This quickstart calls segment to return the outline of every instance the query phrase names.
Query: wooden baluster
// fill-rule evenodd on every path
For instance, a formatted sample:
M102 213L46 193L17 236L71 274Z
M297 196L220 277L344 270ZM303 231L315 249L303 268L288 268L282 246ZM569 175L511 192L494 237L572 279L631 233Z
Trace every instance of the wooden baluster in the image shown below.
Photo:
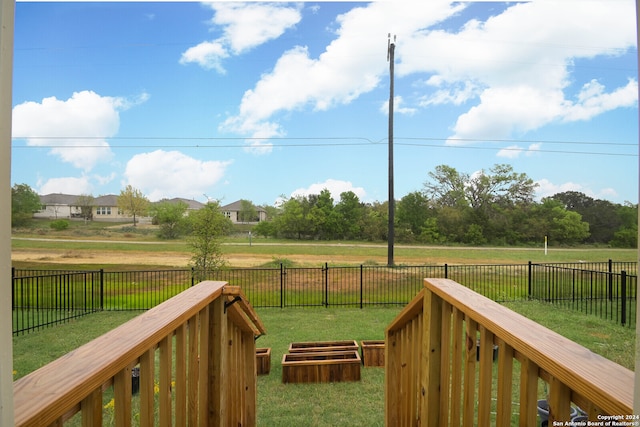
M440 382L440 400L439 404L440 410L440 416L437 424L443 426L449 425L449 417L451 380L452 372L451 366L452 360L452 345L451 341L452 315L452 305L443 301L442 305L441 346L441 360L440 367L441 371Z
M463 386L464 390L463 403L463 426L470 427L474 425L475 406L476 370L477 346L477 332L478 326L477 322L467 317L465 320L466 327L465 338L465 344L466 348L465 355L464 383Z
M159 408L159 421L161 427L169 427L172 422L172 406L171 391L172 369L172 335L169 335L161 341L159 346L160 352L159 377L159 396L158 400Z
M513 359L514 355L513 348L508 345L502 340L498 340L498 356L497 401L497 408L496 425L501 426L511 425L512 405L513 363Z
M126 368L117 373L114 379L114 399L115 421L116 427L131 427L131 397L132 393L131 384L131 366L127 366Z
M208 360L210 352L209 329L210 305L200 312L199 317L200 329L199 327L200 342L199 365L199 377L198 381L199 385L198 422L199 426L209 426L209 393L208 389L209 385L209 369Z
M568 387L555 377L551 377L549 384L549 424L552 425L554 421L570 421L570 403L571 405L570 395L571 391Z
M83 427L99 426L102 425L102 400L103 396L101 387L95 390L81 402L82 422Z
M186 426L187 410L187 330L187 324L184 323L176 329L175 340L176 346L175 355L176 359L175 364L175 420L176 426L181 427Z
M493 344L494 340L493 335L486 327L480 325L480 352L478 398L478 425L486 426L490 425L492 376L493 362Z
M453 357L451 399L451 427L459 427L461 422L462 408L461 409L462 400L463 380L462 367L464 348L464 331L464 313L455 307L453 309L453 327L452 331L453 337Z
M528 358L525 358L521 363L520 386L520 412L519 427L526 427L536 425L537 407L538 377L539 367Z
M155 401L154 397L155 365L155 355L156 349L153 347L142 354L140 358L140 425L154 425Z

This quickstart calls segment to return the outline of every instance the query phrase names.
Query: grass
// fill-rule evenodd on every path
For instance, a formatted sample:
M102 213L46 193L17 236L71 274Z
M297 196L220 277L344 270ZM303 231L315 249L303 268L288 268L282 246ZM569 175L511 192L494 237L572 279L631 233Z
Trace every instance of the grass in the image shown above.
M370 426L383 425L384 407L384 370L379 368L363 368L361 382L317 384L282 384L281 359L291 342L326 340L368 340L384 338L384 329L402 308L376 308L355 309L339 308L310 308L256 309L267 330L267 334L258 339L257 346L272 348L272 365L270 374L258 377L258 426L282 426L301 425L322 427L339 425ZM518 302L505 305L633 371L635 349L635 331L591 316L538 302ZM132 312L103 312L77 319L65 324L14 338L14 367L16 379L36 369L137 315Z
M34 221L34 226L28 229L14 230L12 244L13 251L55 250L60 253L72 254L87 251L116 254L139 252L148 252L150 256L159 256L163 253L189 255L189 248L184 239L167 241L158 239L154 229L147 226L132 227L127 225L110 223L71 221L69 230L59 232L49 229L47 221ZM484 264L525 263L530 260L540 262L551 262L606 261L611 258L617 261L638 261L638 252L634 249L613 249L605 247L550 247L546 256L541 243L538 247L492 247L474 248L459 246L432 246L396 244L394 250L394 261L400 265L451 264ZM226 237L223 243L223 253L228 256L236 255L260 257L266 263L274 259L290 260L296 257L308 258L297 263L304 265L318 265L327 262L334 265L357 264L386 264L388 247L385 242L315 241L282 240L253 237L251 246L247 238L235 236ZM15 265L27 269L28 264ZM38 240L23 240L19 238L42 239Z
M270 347L272 351L272 365L270 375L258 377L258 415L259 425L270 426L290 426L294 425L321 426L351 425L358 426L382 426L384 417L384 370L379 368L362 368L360 382L309 384L282 384L281 361L291 342L338 340L356 340L359 344L361 340L384 339L384 328L400 312L399 308L388 308L346 309L342 308L292 309L256 309L265 326L268 334L259 338L256 344L260 347Z
M358 341L383 338L385 328L402 308L363 308L314 308L256 309L266 326L268 334L258 339L258 347L272 347L272 367L270 375L258 377L258 424L266 426L304 425L308 426L361 425L374 426L383 424L384 370L377 368L363 369L361 382L354 383L308 384L282 384L280 362L290 342L299 341L354 339ZM397 245L395 249L395 263L407 265L447 264L520 264L528 261L561 262L592 261L637 261L637 250L614 250L607 248L551 248L545 257L542 248L479 248L409 246ZM617 325L613 322L560 307L537 302L505 303L510 308L606 357L632 370L635 362L635 330ZM92 250L122 255L134 251L146 252L151 258L161 257L163 253L178 252L186 253L188 249L184 241L161 242L150 233L140 233L109 224L109 230L93 225L86 228L76 224L70 232L62 233L46 230L17 233L13 236L52 238L57 241L12 240L14 250L54 249L63 253L73 254L77 251ZM72 320L68 323L13 338L15 378L19 378L135 316L138 312L103 312ZM228 238L223 247L226 254L267 255L269 259L290 261L301 255L310 257L308 263L353 264L385 264L387 251L386 244L343 242L294 242L254 238L251 246L243 238ZM13 263L17 267L83 269L100 268L93 265L61 265L43 262ZM146 269L142 266L119 265L117 270ZM92 242L88 240L112 240L112 243ZM68 242L59 239L77 239L82 242Z

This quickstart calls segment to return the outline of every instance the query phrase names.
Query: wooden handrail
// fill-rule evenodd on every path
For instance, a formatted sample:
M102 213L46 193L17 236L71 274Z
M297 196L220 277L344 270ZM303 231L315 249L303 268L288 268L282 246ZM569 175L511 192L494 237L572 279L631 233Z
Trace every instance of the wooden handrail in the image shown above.
M385 357L386 365L385 415L387 425L420 425L427 426L450 425L464 425L488 425L491 416L492 376L497 375L496 425L510 425L512 406L513 359L520 363L520 426L535 425L538 378L548 383L550 413L548 422L568 420L571 402L582 407L594 421L601 415L631 415L633 405L633 372L449 279L425 279L425 288L396 318L386 329ZM498 348L497 369L495 374L492 354L494 345ZM490 343L477 347L478 335L481 343ZM397 397L400 392L405 398Z
M102 405L94 394L101 396L103 387L114 386L116 412L123 415L122 425L130 425L126 418L130 411L131 383L131 369L139 363L141 371L141 412L152 417L153 392L154 352L160 348L160 398L166 400L171 392L171 365L172 337L176 336L176 363L181 365L176 375L186 382L187 368L190 381L202 388L189 391L177 384L177 393L190 393L190 403L214 392L207 389L209 382L207 375L215 376L228 367L227 358L220 356L220 360L202 365L202 357L214 358L230 346L212 342L217 336L226 342L227 334L232 334L222 321L223 304L230 297L238 297L240 310L230 322L240 331L250 331L250 340L237 339L251 344L242 354L249 354L252 347L255 360L254 334L265 334L265 329L239 289L230 287L224 282L205 281L195 286L39 369L14 382L15 426L42 426L61 422L82 408L83 420L101 420ZM252 373L242 373L248 382L255 381L255 361ZM207 405L200 404L200 416L209 416ZM181 417L194 416L176 405ZM165 411L171 411L170 399L168 409L161 407L161 420ZM227 386L212 384L214 388Z

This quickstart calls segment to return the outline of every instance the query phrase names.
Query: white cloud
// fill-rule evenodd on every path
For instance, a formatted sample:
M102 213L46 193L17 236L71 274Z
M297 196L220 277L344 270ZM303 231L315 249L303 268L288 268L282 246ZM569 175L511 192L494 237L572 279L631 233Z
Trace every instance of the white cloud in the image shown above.
M107 140L118 132L120 121L119 112L146 101L148 95L144 94L133 100L117 97L102 96L91 91L75 92L68 100L60 100L55 97L44 98L41 102L25 102L14 107L12 129L14 137L26 139L28 146L50 147L50 153L77 168L89 171L98 163L109 160L113 156Z
M195 63L207 69L214 69L221 73L225 71L221 61L233 55L239 55L271 40L278 38L289 28L297 24L301 18L299 5L294 6L271 3L216 2L207 4L214 10L214 16L211 20L212 27L223 27L223 35L215 40L203 42L186 50L180 60L180 64Z
M81 177L64 177L52 178L43 183L38 183L37 193L41 195L56 193L71 194L75 195L86 194L92 194L92 185L91 185L88 177L83 176Z
M498 151L497 155L498 157L509 158L511 159L519 157L520 155L524 150L523 148L517 145L513 145L506 147Z
M539 151L542 145L541 143L533 143L526 149L518 145L512 145L504 148L498 151L497 157L507 158L511 159L518 158L521 154L525 153L526 156L531 156L535 154Z
M195 63L206 69L214 69L220 73L224 73L225 71L222 65L221 60L230 56L222 43L218 41L205 41L195 46L191 47L184 52L180 60L180 64Z
M588 196L597 199L612 200L618 197L618 193L612 188L605 188L595 191L593 189L579 183L569 182L558 184L553 183L547 179L542 179L535 182L539 185L536 189L536 195L539 200L545 197L549 197L559 193L571 191L583 193Z
M306 188L300 188L295 190L291 193L290 197L306 196L314 194L319 194L322 190L327 189L336 203L340 200L340 194L344 192L351 191L357 195L360 200L363 200L366 195L366 191L361 187L354 187L352 183L348 181L337 180L333 179L327 179L326 181L319 183L315 183Z
M461 6L450 7L447 2L426 2L417 9L412 1L378 2L356 7L336 19L338 26L335 38L317 58L311 56L307 47L298 45L284 53L277 62L271 72L263 75L254 88L245 92L237 115L230 118L220 126L222 130L240 133L249 131L261 123L270 123L273 129L282 132L274 121L277 113L306 108L325 110L337 105L346 104L377 87L388 69L388 63L384 59L384 51L380 47L386 40L386 32L381 33L381 28L398 36L398 40L407 40L421 29L454 14Z
M152 202L165 198L179 197L190 198L199 198L222 179L231 161L202 161L188 156L177 151L156 150L152 152L135 155L127 163L124 175L127 181L123 183L123 187L129 184L143 192Z
M638 100L638 85L636 80L629 80L628 84L609 93L605 93L605 87L596 80L592 80L585 84L578 96L577 102L568 106L562 120L567 121L588 120L604 112L612 110L621 107L630 107L636 105Z
M556 121L586 120L611 109L632 106L637 102L637 82L631 79L625 87L612 89L608 94L598 81L587 82L575 101L568 99L567 89L580 81L574 81L569 69L576 59L588 59L604 55L609 56L621 54L635 46L635 12L633 2L612 2L538 1L516 4L484 22L470 21L457 33L441 31L424 32L408 40L403 47L402 66L398 67L404 75L420 72L435 73L427 82L437 90L425 97L425 105L449 102L458 106L476 96L477 103L459 117L453 129L454 133L449 142L455 144L455 139L478 139L503 138L515 133L523 133ZM420 51L420 55L408 54Z
M416 113L418 109L409 107L404 107L404 99L400 96L394 96L394 113L396 113L408 115L412 115ZM383 102L380 107L380 111L388 116L389 110L389 104L388 100Z
M476 103L457 118L449 144L459 140L508 138L513 133L524 133L556 121L584 120L611 109L633 105L637 96L637 84L633 79L624 87L607 92L595 82L588 82L576 101L568 100L565 92L572 83L569 70L575 59L621 54L635 45L634 6L632 2L612 2L538 1L515 4L484 22L470 20L456 32L428 29L449 17L462 13L465 6L446 2L428 2L420 9L412 2L376 2L354 8L337 18L337 36L317 58L313 58L306 47L298 46L284 53L270 72L262 76L253 89L245 92L237 115L230 118L221 126L222 130L240 133L249 131L261 123L268 123L274 131L283 132L277 124L276 114L304 108L324 110L340 104L344 104L377 87L386 73L388 64L380 59L380 28L390 29L392 34L397 34L396 69L399 78L429 73L420 106L451 104L459 106L476 99ZM398 112L413 113L412 108Z

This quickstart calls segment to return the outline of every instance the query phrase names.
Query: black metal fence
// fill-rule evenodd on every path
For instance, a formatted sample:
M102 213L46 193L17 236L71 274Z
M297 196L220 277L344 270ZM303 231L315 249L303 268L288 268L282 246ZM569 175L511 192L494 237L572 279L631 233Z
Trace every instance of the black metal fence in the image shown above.
M405 305L422 289L424 277L450 278L497 302L535 299L565 306L634 327L636 321L637 263L633 262L588 263L480 265L435 265L386 267L382 266L328 266L305 268L250 268L217 270L208 275L207 279L223 281L241 288L253 306L258 308L313 307L346 306L362 308L373 305ZM19 334L100 310L147 310L194 285L195 271L188 269L136 271L86 271L32 270L12 269L13 334Z

